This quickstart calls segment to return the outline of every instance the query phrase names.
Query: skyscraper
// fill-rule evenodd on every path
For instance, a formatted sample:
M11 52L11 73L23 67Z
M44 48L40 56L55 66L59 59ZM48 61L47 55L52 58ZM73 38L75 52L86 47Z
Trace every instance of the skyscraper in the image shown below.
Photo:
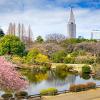
M67 27L68 33L68 38L76 38L76 27L74 15L73 10L71 7L70 16Z

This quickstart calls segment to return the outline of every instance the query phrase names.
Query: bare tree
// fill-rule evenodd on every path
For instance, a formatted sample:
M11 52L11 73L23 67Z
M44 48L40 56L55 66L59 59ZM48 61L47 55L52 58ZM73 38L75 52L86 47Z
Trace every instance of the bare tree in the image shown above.
M66 38L63 34L55 33L51 34L46 35L46 41L49 42L59 42L65 40Z

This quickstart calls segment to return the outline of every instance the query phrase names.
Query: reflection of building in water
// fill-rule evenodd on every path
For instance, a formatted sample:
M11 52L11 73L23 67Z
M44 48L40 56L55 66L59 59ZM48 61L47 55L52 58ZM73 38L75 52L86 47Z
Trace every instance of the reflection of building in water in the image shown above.
M19 37L21 41L22 41L26 44L30 46L32 42L33 38L32 40L32 31L30 25L29 26L27 30L27 32L24 26L24 24L20 24L20 22L17 26L15 23L10 23L8 29L7 34L17 36Z
M61 86L69 84L74 84L76 79L76 76L74 75L68 75L63 79L59 78L59 76L57 76L56 77L55 72L50 71L48 74L48 81L47 79L48 84L52 84L52 86Z

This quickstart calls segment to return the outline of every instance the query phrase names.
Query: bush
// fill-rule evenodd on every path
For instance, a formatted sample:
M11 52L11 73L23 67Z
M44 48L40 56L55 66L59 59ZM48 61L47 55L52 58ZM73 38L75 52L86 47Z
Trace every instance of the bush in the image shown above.
M70 86L69 91L72 92L78 92L87 90L91 89L95 89L96 87L96 83L90 82L85 84L72 85Z
M80 85L71 85L69 90L71 91L69 92L78 92L83 91L87 89L86 85L82 84L78 84Z
M63 50L59 51L58 51L54 53L51 55L51 60L52 58L53 62L58 63L62 63L64 59L64 58L66 55L65 51Z
M63 62L67 64L70 63L72 64L75 63L75 57L70 57L72 56L69 57L67 56L65 57Z
M40 53L39 53L36 58L35 61L36 63L41 64L46 63L44 62L49 62L49 60L48 56L44 55Z
M6 100L9 100L7 99L12 98L13 95L9 93L5 94L1 95L3 96L0 96Z
M56 67L56 71L57 71L60 72L58 71L64 72L68 72L74 68L72 66L68 66L65 64L60 64L62 65L57 65Z
M96 83L92 82L88 82L87 84L87 88L90 89L95 89L96 87Z
M91 69L90 66L86 65L85 64L82 68L82 73L91 73Z
M96 58L92 56L88 55L90 56L77 56L75 59L75 63L77 63L80 64L78 63L83 64L93 64L95 62Z
M39 53L40 53L38 49L33 49L29 51L26 58L26 63L32 63L33 64L34 63L36 58Z
M43 95L56 95L58 91L56 88L47 88L49 89L44 89L40 91L40 94Z
M15 97L20 98L24 98L28 96L28 93L24 91L19 91L21 92L17 92L15 95Z

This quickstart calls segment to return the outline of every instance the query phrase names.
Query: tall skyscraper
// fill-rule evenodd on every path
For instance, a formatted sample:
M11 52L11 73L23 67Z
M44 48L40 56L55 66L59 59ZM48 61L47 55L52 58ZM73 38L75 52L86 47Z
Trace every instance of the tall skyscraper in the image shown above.
M67 27L68 33L68 38L76 38L76 27L74 15L73 10L71 7L70 16Z

